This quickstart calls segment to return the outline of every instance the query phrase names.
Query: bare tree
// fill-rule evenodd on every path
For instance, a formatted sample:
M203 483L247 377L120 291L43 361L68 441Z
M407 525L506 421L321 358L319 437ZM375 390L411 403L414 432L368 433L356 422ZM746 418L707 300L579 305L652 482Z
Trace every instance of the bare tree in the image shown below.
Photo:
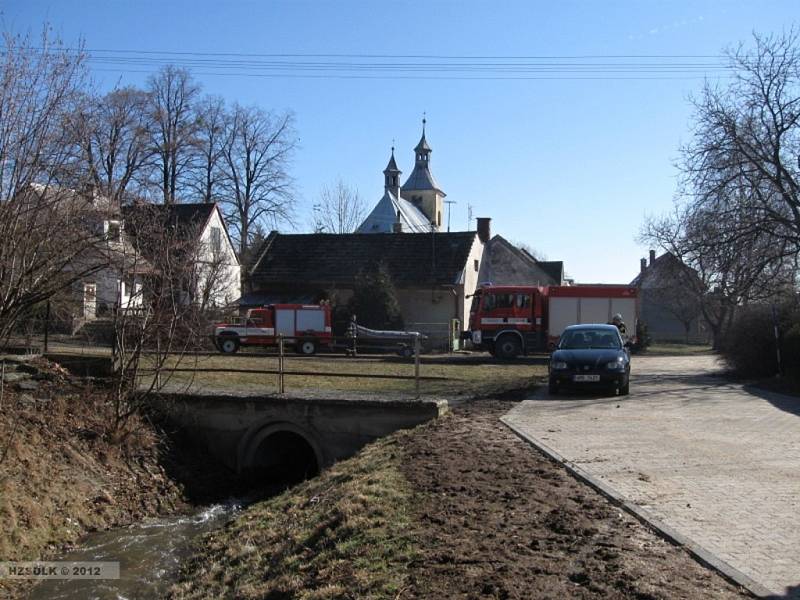
M749 214L746 210L730 211L722 219L714 207L701 202L690 202L682 206L677 206L672 216L651 220L646 224L641 236L642 240L665 249L680 261L685 268L677 269L675 273L684 285L686 294L698 299L701 312L711 330L714 348L718 348L725 333L732 323L738 308L752 302L767 300L793 282L796 263L791 257L790 241L786 240L776 249L774 237L767 233L749 229L747 223ZM741 235L747 229L749 235Z
M197 116L194 105L200 93L200 87L194 80L188 71L170 65L163 68L148 79L148 90L154 124L152 140L152 147L157 159L155 177L161 190L164 204L176 203L182 187L196 157Z
M357 189L350 187L339 178L332 186L326 185L321 189L318 202L313 206L313 228L315 232L339 233L338 234L354 232L364 219L366 212L366 206Z
M233 110L232 118L224 148L225 171L223 204L233 237L238 242L240 255L245 255L258 225L273 226L283 222L292 222L294 213L293 182L288 170L296 144L292 113L276 114L254 107L247 108L236 105Z
M93 200L60 185L63 180L80 181L65 133L67 118L77 108L86 85L85 54L65 49L58 40L49 39L46 27L39 40L5 34L0 84L0 340L5 340L21 318L35 306L77 282L86 274L101 268L105 259L97 232L86 222L94 207Z
M228 136L227 129L230 122L224 100L217 96L207 96L199 104L197 108L198 119L197 123L196 144L198 155L191 179L191 188L203 202L213 202L219 200L220 182L224 172L223 168L224 142Z
M746 200L748 216L747 222L742 224L740 234L745 235L755 231L790 240L796 252L800 251L800 128L800 52L797 29L775 36L755 36L755 48L739 47L728 53L733 79L731 83L723 87L706 84L699 98L694 101L695 109L693 140L683 151L683 170L688 188L702 200L711 201L725 211L732 207L736 212Z
M138 411L148 396L169 384L173 368L178 367L188 352L199 349L205 337L205 325L196 303L191 301L187 293L193 281L196 257L186 246L192 242L183 233L163 218L162 206L144 205L126 213L126 222L131 232L131 243L123 246L126 252L115 257L112 266L119 270L121 280L132 280L144 274L140 285L134 286L130 295L113 314L114 341L113 348L114 370L109 394L116 418L110 428L119 438L127 433L125 427L128 417ZM148 256L158 258L157 264L147 260Z
M82 166L82 172L98 193L120 205L129 194L130 188L150 165L153 154L150 144L152 132L147 93L132 87L117 88L102 97L86 97L81 110L70 117L70 127Z

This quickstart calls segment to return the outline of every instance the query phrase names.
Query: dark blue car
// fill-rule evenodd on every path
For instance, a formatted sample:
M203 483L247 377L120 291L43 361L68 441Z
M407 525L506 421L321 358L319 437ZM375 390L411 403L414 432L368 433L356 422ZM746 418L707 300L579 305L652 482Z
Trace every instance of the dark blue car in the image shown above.
M586 324L567 327L562 334L558 344L550 359L549 368L549 394L556 394L563 388L604 388L624 396L629 393L630 361L629 346L622 338L616 326L601 324Z

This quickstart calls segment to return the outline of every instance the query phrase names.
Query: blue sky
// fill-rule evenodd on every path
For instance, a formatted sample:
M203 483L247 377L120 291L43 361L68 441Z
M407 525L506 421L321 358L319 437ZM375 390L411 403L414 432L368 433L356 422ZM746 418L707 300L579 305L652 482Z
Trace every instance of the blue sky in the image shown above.
M220 94L230 101L295 112L300 144L292 170L298 185L300 230L310 221L310 209L322 185L340 178L357 189L371 207L383 193L382 173L394 138L398 165L406 176L411 170L423 112L427 113L432 170L452 205L452 230L466 229L468 204L474 216L491 216L493 232L534 247L552 260L563 260L568 273L581 282L627 282L637 274L640 258L648 252L634 241L645 216L669 211L676 188L678 147L688 139L691 111L687 97L701 88L702 80L683 76L676 79L562 79L488 80L371 78L354 79L223 76L195 69L205 92ZM722 49L749 40L752 32L778 32L799 20L797 0L721 1L488 2L417 0L413 2L288 2L17 0L0 2L4 29L37 31L45 20L70 44L82 36L88 49L172 52L500 56L719 55ZM120 82L140 85L148 76L138 68L95 70L95 77L103 88Z

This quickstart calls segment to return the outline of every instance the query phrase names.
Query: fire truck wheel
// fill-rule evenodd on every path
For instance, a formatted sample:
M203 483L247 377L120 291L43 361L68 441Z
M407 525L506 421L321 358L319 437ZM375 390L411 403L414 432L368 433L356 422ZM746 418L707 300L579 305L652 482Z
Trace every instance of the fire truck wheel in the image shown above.
M219 347L222 353L231 354L237 352L240 346L239 340L234 337L227 337L229 338L224 338L219 341Z
M311 355L315 354L316 350L316 343L312 340L302 340L298 346L299 353L306 355Z
M496 355L501 358L508 359L516 358L521 352L521 344L519 338L511 333L503 335L496 341L495 346Z

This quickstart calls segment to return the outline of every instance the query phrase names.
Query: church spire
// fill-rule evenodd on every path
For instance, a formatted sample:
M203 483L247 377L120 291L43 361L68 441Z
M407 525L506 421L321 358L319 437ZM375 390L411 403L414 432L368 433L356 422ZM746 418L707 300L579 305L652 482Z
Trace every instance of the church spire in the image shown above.
M423 116L422 123L422 135L420 141L414 149L416 154L416 164L428 164L432 150L427 142L425 133L426 123L426 118Z
M391 193L396 198L400 198L400 176L402 172L397 166L394 155L394 146L391 147L391 156L386 168L383 172L385 179L385 190Z

